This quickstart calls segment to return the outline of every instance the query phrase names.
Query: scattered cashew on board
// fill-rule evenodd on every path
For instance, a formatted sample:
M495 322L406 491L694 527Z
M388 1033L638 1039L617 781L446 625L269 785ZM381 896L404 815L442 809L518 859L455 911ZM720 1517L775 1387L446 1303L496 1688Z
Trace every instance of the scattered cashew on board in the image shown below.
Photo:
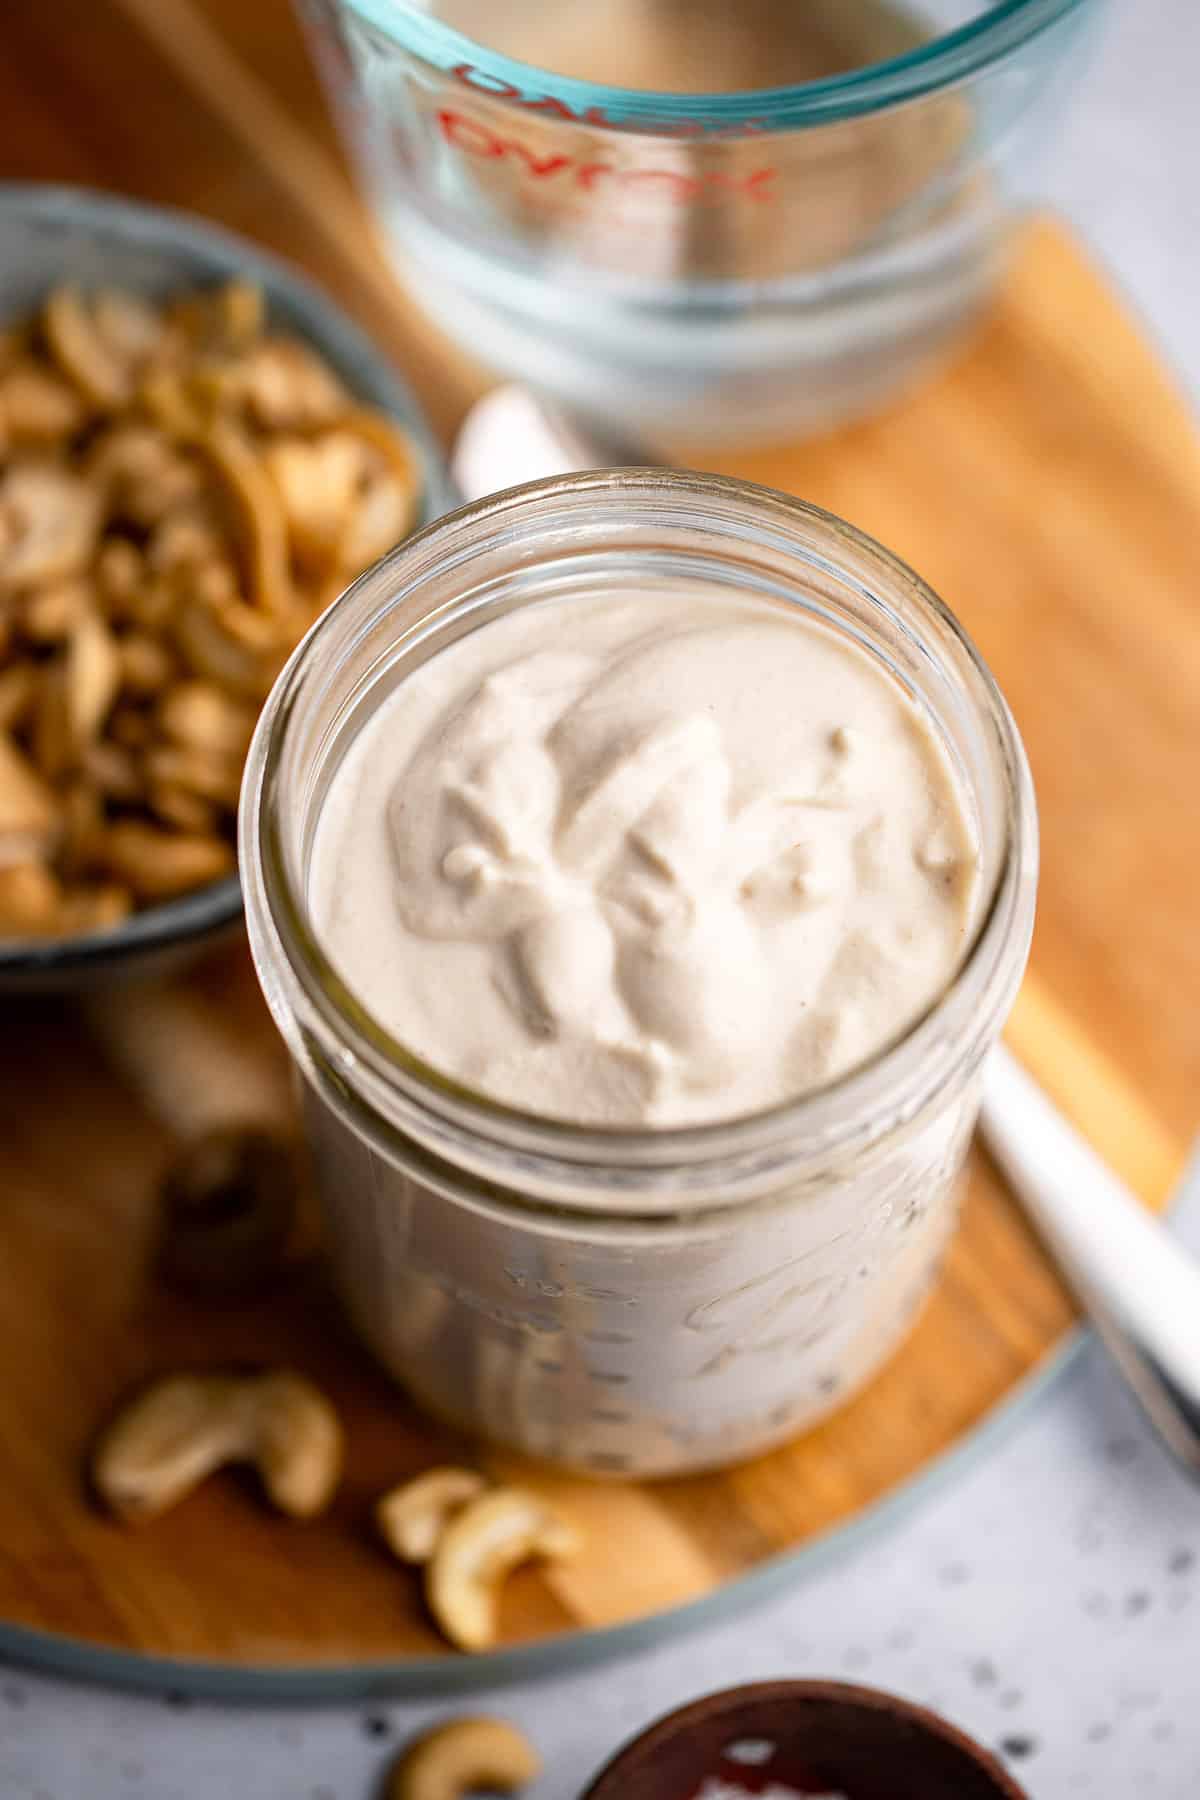
M231 1462L255 1465L269 1499L277 1509L295 1518L312 1518L330 1502L341 1474L343 1451L342 1428L330 1403L310 1382L288 1370L253 1375L187 1374L166 1377L151 1384L122 1409L100 1438L90 1468L96 1493L112 1513L126 1521L153 1518L177 1503L212 1473Z
M505 1579L514 1568L533 1557L571 1556L579 1547L578 1532L535 1495L516 1488L500 1488L469 1503L451 1519L438 1541L427 1568L426 1594L433 1616L450 1641L466 1651L488 1650L497 1640L499 1595Z
M453 1466L434 1468L385 1494L376 1504L375 1519L381 1536L399 1560L418 1565L426 1564L431 1560L439 1540L452 1515L487 1490L487 1479L475 1470Z
M508 1573L532 1557L560 1557L572 1555L580 1546L579 1532L536 1495L515 1487L490 1488L476 1471L448 1466L433 1469L383 1496L376 1506L376 1521L382 1536L400 1560L425 1565L425 1593L432 1616L449 1640L462 1650L478 1652L490 1648L497 1640L499 1595Z

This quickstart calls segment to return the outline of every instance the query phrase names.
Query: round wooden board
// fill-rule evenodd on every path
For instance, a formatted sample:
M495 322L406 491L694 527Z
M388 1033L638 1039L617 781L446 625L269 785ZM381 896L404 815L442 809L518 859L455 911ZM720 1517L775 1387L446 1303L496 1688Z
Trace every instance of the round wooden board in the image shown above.
M287 1105L283 1059L239 949L169 993L120 992L82 1012L62 1003L7 1003L0 1057L0 1637L10 1650L139 1679L283 1694L496 1674L495 1660L453 1657L426 1620L416 1579L384 1556L369 1532L370 1503L383 1488L447 1456L511 1475L513 1462L459 1441L419 1414L350 1341L311 1256L269 1301L224 1312L181 1303L158 1290L149 1272L153 1194L174 1131L243 1108L274 1114ZM1200 844L1194 798L1200 728L1200 448L1167 380L1099 279L1057 234L1039 227L991 322L953 371L883 419L820 444L727 464L833 505L909 555L968 619L1012 698L1036 767L1046 852L1035 964L1010 1032L1020 1054L1147 1201L1161 1205L1178 1173L1200 1076L1193 882ZM608 1630L668 1614L764 1570L866 1512L969 1435L1059 1341L1072 1317L1064 1295L1002 1186L975 1161L964 1220L931 1303L910 1341L869 1390L820 1429L759 1461L723 1474L651 1485L598 1485L522 1468L584 1526L586 1549L575 1562L521 1572L504 1597L503 1646L555 1661ZM330 1391L348 1427L349 1471L333 1512L311 1525L281 1522L238 1476L218 1477L161 1521L126 1531L88 1507L82 1476L88 1440L128 1384L159 1369L242 1360L294 1363Z

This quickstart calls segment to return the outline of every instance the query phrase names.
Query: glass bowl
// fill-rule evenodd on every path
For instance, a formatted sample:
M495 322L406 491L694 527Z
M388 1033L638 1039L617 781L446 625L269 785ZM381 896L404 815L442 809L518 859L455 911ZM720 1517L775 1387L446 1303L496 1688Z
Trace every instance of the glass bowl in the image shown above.
M550 10L530 0L300 0L332 96L376 209L417 301L482 360L612 427L636 431L657 449L795 438L870 412L936 365L974 320L1003 269L1012 225L1037 187L1048 135L1081 68L1081 32L1100 0L839 0L798 8L757 0L729 9L709 0L570 0ZM807 64L798 53L794 20L802 17L837 39ZM835 72L783 87L763 83L816 68ZM713 92L663 91L704 75ZM623 86L578 78L584 71L621 79ZM446 19L487 32L478 42Z

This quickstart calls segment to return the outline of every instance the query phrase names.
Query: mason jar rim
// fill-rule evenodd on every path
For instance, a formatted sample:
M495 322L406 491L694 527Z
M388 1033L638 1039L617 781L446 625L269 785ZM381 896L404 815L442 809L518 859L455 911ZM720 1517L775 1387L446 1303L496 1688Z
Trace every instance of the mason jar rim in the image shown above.
M1000 0L979 16L903 54L831 77L777 88L694 94L627 88L562 76L496 52L405 0L339 0L343 5L388 37L452 76L470 70L481 91L497 98L561 108L564 121L653 131L655 126L707 129L790 130L831 123L895 106L964 81L1013 52L1064 17L1085 7L1090 0Z
M479 1169L481 1157L517 1158L528 1196L564 1185L614 1197L644 1182L653 1188L668 1178L673 1191L754 1186L797 1155L828 1156L886 1135L919 1117L963 1060L963 1042L987 1046L1013 996L1004 953L1023 932L1027 949L1037 848L1032 786L1023 748L1006 704L978 649L948 607L901 559L836 515L770 488L727 477L661 469L615 469L552 478L493 494L434 521L363 574L317 621L286 663L265 705L248 755L239 820L239 853L251 943L269 1005L294 1050L298 1039L287 1013L299 997L306 1011L298 1034L309 1056L319 1041L324 1063L380 1124L382 1101L394 1130L433 1147L439 1161L458 1171ZM637 510L703 528L723 519L730 535L798 553L803 545L824 544L829 569L844 578L857 556L882 585L898 584L951 636L974 676L1002 754L1007 805L1004 846L991 892L952 980L925 1012L871 1057L828 1083L766 1108L713 1123L646 1127L587 1125L526 1112L468 1087L422 1060L385 1030L342 980L317 939L282 836L278 791L288 734L303 684L352 610L368 607L356 643L387 605L418 589L430 572L465 558L470 544L519 544L522 521L559 519L588 504L622 518ZM460 603L453 601L416 621L392 646L420 640L454 618ZM286 998L263 966L268 953L282 955L294 992ZM827 555L832 545L844 552L841 563Z

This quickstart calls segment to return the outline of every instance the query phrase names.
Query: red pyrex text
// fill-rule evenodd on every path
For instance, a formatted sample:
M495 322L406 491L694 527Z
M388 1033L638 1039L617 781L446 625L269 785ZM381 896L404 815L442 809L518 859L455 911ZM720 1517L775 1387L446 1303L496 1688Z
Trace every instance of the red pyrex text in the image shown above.
M556 179L589 192L602 185L659 192L674 201L685 202L725 195L761 202L771 199L770 185L777 171L767 166L744 175L717 170L688 171L661 167L617 167L608 163L580 159L565 153L532 148L515 137L500 135L473 117L445 108L437 113L439 127L446 142L467 154L482 159L507 161L517 167L523 177L533 180Z

